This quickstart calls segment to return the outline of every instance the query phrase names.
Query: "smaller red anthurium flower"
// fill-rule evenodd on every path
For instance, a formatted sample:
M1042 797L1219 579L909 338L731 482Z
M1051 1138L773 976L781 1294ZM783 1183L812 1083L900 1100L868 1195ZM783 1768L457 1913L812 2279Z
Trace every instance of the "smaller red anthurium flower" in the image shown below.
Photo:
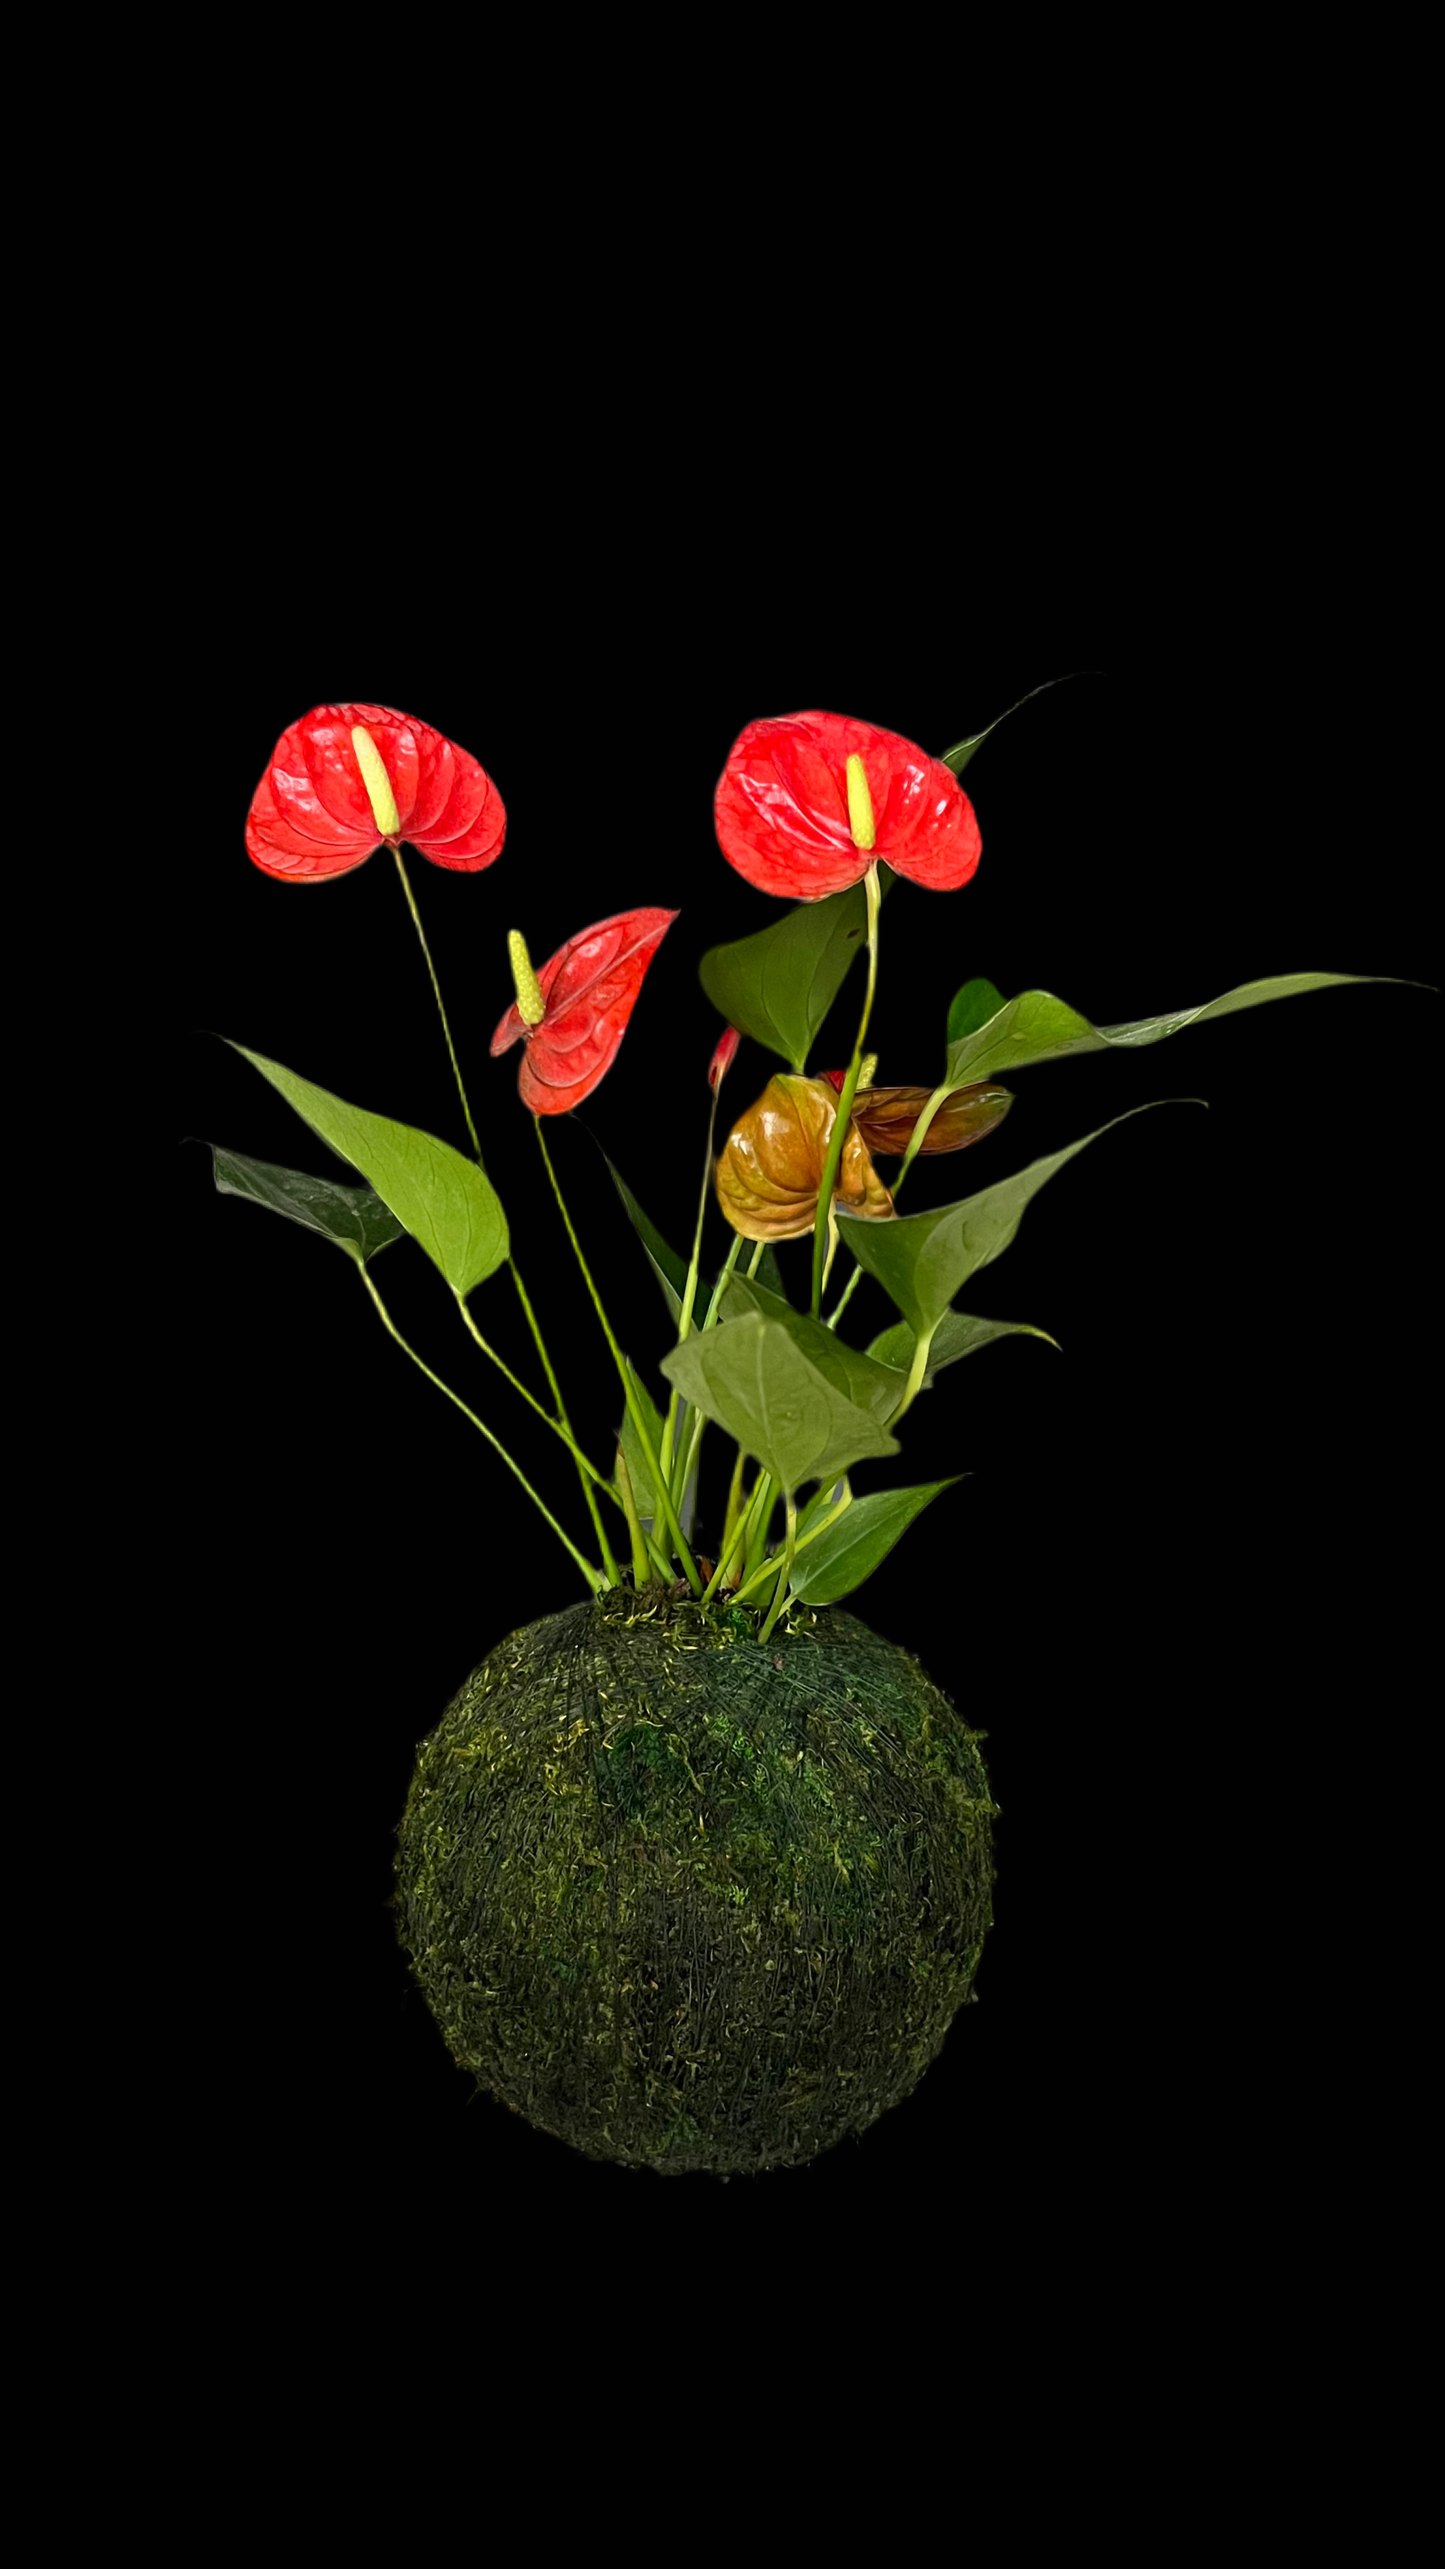
M496 1057L521 1039L526 1046L519 1074L519 1092L527 1108L536 1115L569 1112L595 1088L615 1059L648 967L677 912L642 907L604 920L573 937L534 974L521 936L513 930L509 941L519 996L498 1025L489 1050Z
M766 892L795 899L818 900L858 882L876 859L926 888L951 891L969 880L979 863L981 838L973 807L949 768L906 739L853 718L814 711L751 723L733 745L715 796L716 832L725 857L747 880Z
M407 842L432 861L453 870L481 871L500 854L506 830L506 814L496 786L475 758L424 723L385 706L350 704L316 707L284 733L254 794L246 828L247 850L259 868L278 879L313 880L344 873L363 863L380 845Z

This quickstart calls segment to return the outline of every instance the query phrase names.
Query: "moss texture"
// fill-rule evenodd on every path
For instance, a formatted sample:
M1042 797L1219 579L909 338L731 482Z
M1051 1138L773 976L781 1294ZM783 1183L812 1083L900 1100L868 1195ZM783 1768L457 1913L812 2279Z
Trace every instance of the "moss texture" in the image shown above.
M508 2106L586 2153L667 2171L745 2172L801 2162L867 2126L914 2087L970 1990L991 1915L990 1800L979 1740L914 1659L841 1610L803 1611L762 1646L746 1613L719 1618L665 1592L619 1588L510 1635L473 1674L421 1749L399 1836L397 1908L403 1943L454 2056Z

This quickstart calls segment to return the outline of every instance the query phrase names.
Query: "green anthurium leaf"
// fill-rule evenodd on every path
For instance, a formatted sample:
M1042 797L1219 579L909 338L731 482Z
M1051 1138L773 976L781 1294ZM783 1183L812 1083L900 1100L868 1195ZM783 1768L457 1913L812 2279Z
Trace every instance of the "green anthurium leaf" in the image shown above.
M912 1522L933 1499L963 1476L956 1475L942 1481L865 1495L855 1499L834 1524L816 1536L795 1564L791 1588L802 1602L818 1605L834 1602L859 1587L880 1564Z
M343 1248L360 1264L406 1233L405 1229L370 1187L353 1187L240 1155L211 1144L216 1190L263 1205Z
M962 773L986 738L1017 710L1040 694L1068 681L1067 677L1047 682L1032 690L977 734L967 737L942 754L942 762L950 768L956 776ZM1082 673L1068 673L1069 677Z
M846 1478L830 1477L816 1489L812 1496L798 1512L797 1533L799 1538L832 1509L847 1487Z
M946 1079L955 1087L995 1078L1029 1064L1110 1047L1137 1047L1151 1044L1187 1026L1288 996L1332 986L1391 979L1395 977L1328 973L1298 973L1247 983L1204 1005L1153 1018L1098 1027L1050 993L1033 990L1003 1004L986 1023L955 1035L951 1009ZM966 985L953 1004L957 1008L974 985Z
M952 1045L986 1025L1005 1004L1000 991L986 978L975 978L964 984L955 995L949 1010L947 1026L947 1042Z
M661 1512L652 1468L646 1448L638 1431L630 1405L625 1408L618 1439L622 1448L639 1515L644 1520L655 1521ZM636 1370L629 1363L629 1372L646 1421L654 1452L660 1454L663 1428L662 1417Z
M865 891L861 883L819 901L801 904L776 923L748 937L707 951L699 971L706 995L728 1022L784 1059L800 1073L854 958L867 950L867 923ZM893 879L890 869L880 865L880 887L885 894Z
M882 1423L891 1415L900 1394L894 1372L839 1339L836 1334L762 1285L761 1275L752 1279L734 1273L729 1279L721 1316L725 1324L750 1311L786 1329L812 1366L836 1388L840 1396Z
M916 1334L937 1328L956 1293L968 1278L1003 1252L1014 1237L1027 1204L1049 1179L1102 1133L1150 1108L1140 1107L971 1198L936 1210L883 1222L839 1213L839 1229L856 1260L883 1285ZM1154 1104L1202 1101L1166 1100Z
M707 1332L695 1333L663 1360L662 1371L690 1401L729 1431L786 1492L812 1481L837 1476L858 1460L899 1450L872 1412L856 1405L839 1387L836 1375L818 1367L788 1326L754 1309Z
M501 1203L480 1166L425 1132L356 1108L244 1046L233 1045L284 1097L329 1146L360 1171L395 1216L433 1260L455 1292L464 1296L497 1270L509 1254L508 1230Z
M924 1384L928 1383L937 1372L997 1339L1013 1334L1030 1334L1057 1348L1059 1343L1034 1326L999 1322L950 1310L945 1312L933 1335L925 1365ZM906 1376L911 1368L916 1344L915 1333L905 1320L886 1328L870 1345L866 1353L876 1362L891 1367Z
M665 1296L674 1324L679 1322L686 1289L687 1263L672 1250L644 1212L614 1165L608 1160L607 1165L620 1198Z

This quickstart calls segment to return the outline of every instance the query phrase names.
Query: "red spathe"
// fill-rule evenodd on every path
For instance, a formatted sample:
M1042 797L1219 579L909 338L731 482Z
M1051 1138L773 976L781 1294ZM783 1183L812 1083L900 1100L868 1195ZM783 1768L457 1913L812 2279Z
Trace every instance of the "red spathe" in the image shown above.
M751 723L734 744L715 795L716 830L724 855L745 878L766 892L795 899L817 900L859 882L874 858L926 888L951 891L970 879L980 859L981 838L973 807L947 766L904 738L853 718L815 711ZM851 754L862 759L874 815L875 845L870 851L854 845L849 816L846 761Z
M455 870L480 871L501 853L506 827L506 812L494 782L476 759L431 727L385 706L351 704L317 707L283 733L253 798L246 829L247 852L262 870L281 880L316 880L344 873L365 861L382 842L350 733L360 725L369 733L388 775L398 812L398 835L433 862Z

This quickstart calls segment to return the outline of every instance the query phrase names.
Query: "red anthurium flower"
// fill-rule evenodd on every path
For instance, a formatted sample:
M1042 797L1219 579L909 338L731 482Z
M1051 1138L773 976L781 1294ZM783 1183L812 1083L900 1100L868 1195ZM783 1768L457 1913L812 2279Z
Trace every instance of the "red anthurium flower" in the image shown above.
M616 1056L648 967L677 912L654 908L642 908L604 920L573 937L534 976L521 937L513 932L511 943L519 996L501 1020L489 1048L495 1057L521 1039L525 1046L518 1088L525 1105L535 1114L565 1113L581 1102L601 1080Z
M852 718L814 711L751 723L734 744L715 795L716 830L723 852L736 869L763 891L796 899L819 899L858 882L875 858L928 889L952 890L970 879L980 859L981 838L973 807L948 768L909 741Z
M350 871L383 845L407 841L435 863L457 870L480 871L501 853L507 818L496 786L475 758L426 724L384 706L350 704L315 708L283 734L253 798L246 831L247 851L262 870L280 879L313 880Z
M716 1047L709 1066L708 1083L713 1093L717 1092L735 1057L740 1043L739 1030L730 1026L725 1030Z

